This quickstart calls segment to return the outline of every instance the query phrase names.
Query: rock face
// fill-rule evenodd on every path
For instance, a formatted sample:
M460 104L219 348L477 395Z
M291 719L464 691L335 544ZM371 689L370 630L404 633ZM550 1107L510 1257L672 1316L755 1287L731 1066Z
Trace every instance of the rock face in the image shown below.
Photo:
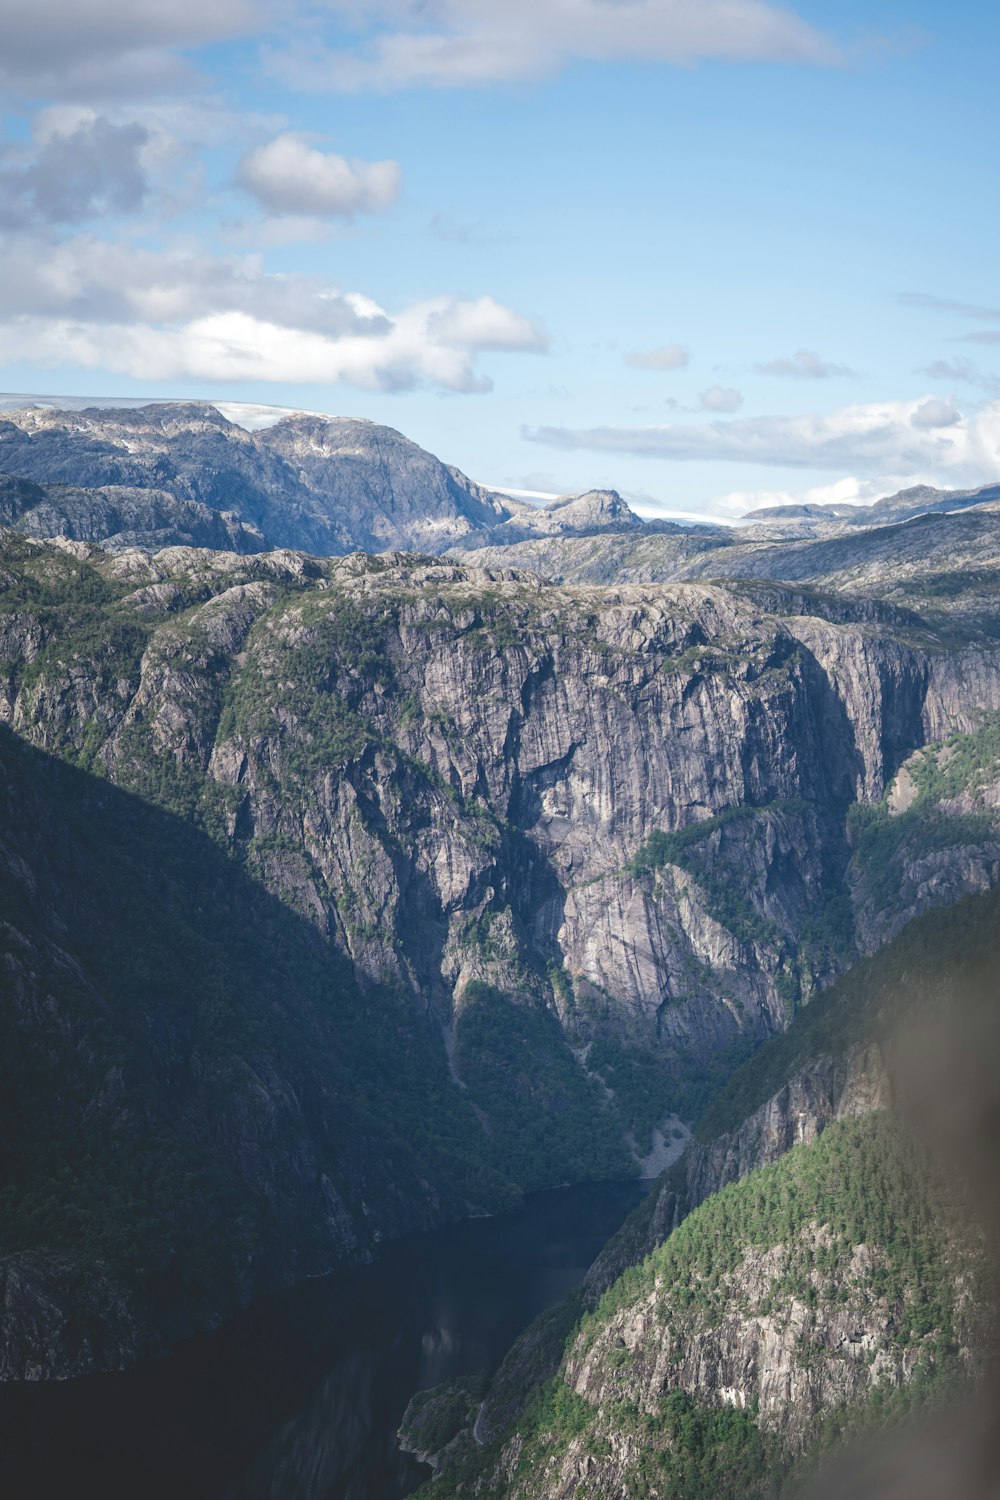
M170 1143L170 1193L122 1327L142 1323L221 1190L204 1188L194 1217L182 1215L184 1173L201 1171L198 1141L235 1170L225 1184L246 1241L221 1240L218 1261L196 1271L178 1299L188 1329L266 1287L364 1253L376 1238L510 1201L518 1190L625 1171L671 1111L691 1119L738 1047L784 1030L794 1012L910 914L994 879L1000 650L867 601L754 591L728 584L553 586L530 574L392 553L328 561L281 549L252 555L185 548L107 553L79 540L45 544L7 533L0 554L0 717L23 745L74 765L92 792L135 800L135 818L156 816L152 848L194 837L189 863L207 874L189 910L178 868L146 867L121 832L134 882L79 862L76 885L59 884L55 855L39 870L26 828L3 866L25 914L10 935L10 973L21 975L16 1047L44 1035L48 1091L84 1057L86 1086L54 1128L54 1162L26 1162L17 1192L51 1179L70 1197L75 1165L60 1153L87 1120L134 1143L136 1173L145 1132L184 1128ZM171 927L161 937L165 984L134 1035L126 996L97 965L114 929L91 916L62 931L65 914L100 912L86 892L104 890L112 912L134 886ZM235 1023L245 1010L230 976L222 1010L202 1017L200 975L244 975L267 1045ZM21 1257L65 1247L30 1210L7 1251ZM918 790L905 807L883 799L904 766ZM2 1135L21 1141L40 1094L21 1103ZM834 1075L811 1084L835 1113L843 1090ZM149 1119L136 1115L131 1076L158 1101ZM95 476L128 483L98 444ZM49 883L43 918L30 916L32 887ZM148 985L119 946L116 972ZM754 1156L747 1143L732 1145L734 1173ZM106 833L79 834L78 848L107 844ZM65 996L48 974L77 976ZM102 1357L80 1342L80 1369ZM215 417L205 416L205 443L218 441Z
M574 1074L610 1090L617 1119L643 1136L673 1107L690 1114L690 1074L742 1037L763 1037L784 1028L795 1007L918 910L988 884L995 874L996 812L985 800L979 823L940 809L932 850L920 846L922 820L914 811L888 818L893 842L849 816L852 805L876 809L905 757L951 730L974 742L986 712L1000 710L1000 651L958 647L887 624L771 614L722 585L556 589L527 576L394 556L329 564L278 552L252 559L180 549L112 558L29 548L18 555L22 595L0 619L0 653L8 663L4 717L37 746L83 761L125 786L206 821L265 886L351 961L363 983L399 985L438 1019L457 1075L475 1067L475 1007L534 1006ZM86 613L41 609L35 588L47 569L106 595ZM922 878L929 858L939 878Z

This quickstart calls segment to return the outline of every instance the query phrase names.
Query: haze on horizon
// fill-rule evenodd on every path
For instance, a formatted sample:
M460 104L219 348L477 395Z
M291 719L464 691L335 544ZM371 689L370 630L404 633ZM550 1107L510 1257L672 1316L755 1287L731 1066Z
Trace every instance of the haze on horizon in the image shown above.
M993 67L1000 15L989 5L804 0L787 8L760 0L375 0L220 0L212 5L43 0L29 8L2 0L4 131L0 155L0 389L293 406L385 421L487 484L547 494L614 485L642 512L702 510L722 517L780 500L867 499L915 483L973 487L1000 474L1000 300L993 249L997 227Z

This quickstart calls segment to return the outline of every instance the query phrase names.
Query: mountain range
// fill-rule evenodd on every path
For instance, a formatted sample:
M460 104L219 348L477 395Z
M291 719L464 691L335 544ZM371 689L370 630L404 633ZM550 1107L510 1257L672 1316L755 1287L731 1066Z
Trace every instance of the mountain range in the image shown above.
M860 516L769 515L732 529L642 522L612 490L534 508L482 488L385 427L299 414L252 433L202 402L140 408L8 411L0 424L0 744L4 976L0 1369L7 1379L54 1378L129 1364L274 1287L371 1255L382 1237L513 1204L527 1190L657 1168L690 1144L594 1270L586 1292L513 1351L481 1408L452 1390L410 1412L404 1439L439 1465L432 1493L573 1494L757 1494L747 1476L789 1477L843 1409L870 1410L976 1369L971 1261L894 1118L900 1085L880 1029L915 992L932 1011L960 963L993 962L1000 867L1000 493L906 492ZM891 1235L878 1203L891 1202L906 1243Z

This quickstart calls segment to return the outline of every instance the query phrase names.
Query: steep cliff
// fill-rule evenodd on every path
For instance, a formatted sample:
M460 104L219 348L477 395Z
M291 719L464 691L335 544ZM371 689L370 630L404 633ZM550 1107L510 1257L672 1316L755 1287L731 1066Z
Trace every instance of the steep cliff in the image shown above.
M830 1126L815 1145L798 1145L780 1161L704 1202L641 1268L614 1286L570 1346L551 1403L567 1415L531 1414L519 1453L504 1457L506 1495L572 1496L582 1483L592 1496L676 1491L728 1495L767 1494L772 1480L845 1412L874 1405L882 1410L967 1360L973 1308L960 1280L966 1259L948 1232L948 1208L929 1202L923 1174L886 1124L871 1119Z
M368 1204L328 1235L312 1264L331 1264L383 1234L506 1200L519 1189L624 1172L671 1111L690 1118L743 1050L787 1026L791 1017L906 915L995 879L990 714L1000 709L1000 651L839 596L827 614L782 613L788 595L713 584L557 588L534 577L397 554L326 561L287 551L242 555L183 548L109 555L82 543L43 544L7 534L0 556L0 714L18 736L198 840L198 860L224 860L201 908L215 935L223 868L247 902L233 932L282 930L278 953L314 953L317 967L342 965L340 1018L313 1051L345 1049L351 1078L364 1063L363 1114L339 1117L318 1083L315 1122L288 1126L289 1152L316 1153L313 1131L368 1141L388 1198L373 1208L364 1166L325 1172L340 1196ZM898 774L933 740L933 763L953 770L926 781L922 814L898 808ZM74 1007L99 1010L90 956L51 933L87 980ZM441 1154L458 1133L466 1177L450 1176ZM273 957L262 935L258 972L281 975L292 958ZM125 998L94 1066L116 1056ZM79 904L72 885L51 896L52 920ZM264 1281L302 1273L280 1248ZM381 1127L423 1145L404 1156L382 1138ZM45 1227L17 1249L65 1248ZM233 1276L215 1308L261 1283ZM196 958L178 983L193 995L204 969ZM160 946L175 956L188 952L182 929ZM270 901L270 926L253 917L256 899ZM206 972L245 971L217 955ZM84 1104L56 1129L71 1138ZM114 968L139 986L147 980L124 962ZM894 860L906 879L875 880ZM10 866L33 868L25 842ZM920 840L933 810L933 849ZM245 1107L233 1073L233 1109Z

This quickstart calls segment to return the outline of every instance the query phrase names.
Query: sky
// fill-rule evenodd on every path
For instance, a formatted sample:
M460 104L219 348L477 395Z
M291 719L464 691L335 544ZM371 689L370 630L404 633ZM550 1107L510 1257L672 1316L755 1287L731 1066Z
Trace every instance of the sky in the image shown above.
M0 390L244 402L369 418L395 427L484 484L545 495L614 486L644 515L686 512L725 518L776 501L869 500L913 483L966 488L1000 478L1000 306L997 88L1000 7L975 0L802 0L786 7L763 0L130 0L0 0Z

